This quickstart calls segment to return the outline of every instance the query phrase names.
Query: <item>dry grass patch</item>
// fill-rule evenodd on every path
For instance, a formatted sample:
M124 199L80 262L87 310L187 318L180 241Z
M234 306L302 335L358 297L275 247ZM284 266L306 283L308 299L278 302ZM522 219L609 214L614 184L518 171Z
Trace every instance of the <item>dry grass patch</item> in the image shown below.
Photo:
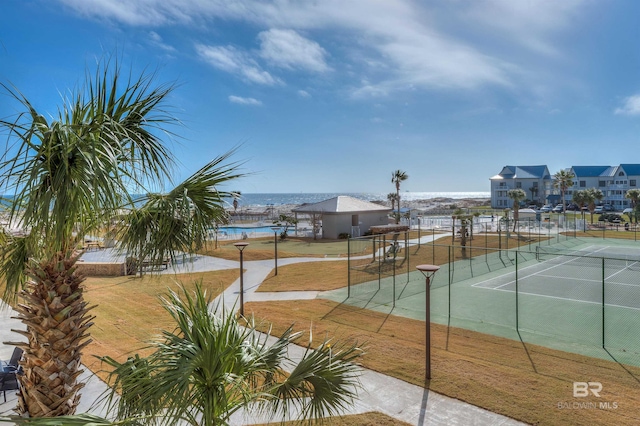
M324 257L327 255L346 255L347 251L347 244L345 240L337 241L316 240L290 237L284 241L278 240L278 258L301 257ZM273 259L275 254L275 249L274 238L265 237L246 240L250 245L244 252L244 260L260 260ZM239 256L237 248L233 244L239 241L226 241L218 243L218 249L213 242L208 242L207 246L197 253L204 255L212 256L229 260L238 260Z
M614 362L592 358L471 331L432 324L432 378L428 388L438 392L531 424L554 425L614 424L619 425L634 425L640 423L640 368L619 365ZM424 359L425 331L423 322L365 310L324 300L288 302L248 303L244 309L274 326L274 334L278 334L295 321L297 330L308 330L312 327L315 336L333 336L337 338L365 342L368 353L360 360L365 367L424 387L425 363ZM602 398L572 398L573 381L600 381L603 385ZM557 404L565 402L571 404L575 402L618 402L618 409L560 409Z
M274 271L262 282L257 291L264 292L297 291L323 291L341 288L347 285L347 259L339 261L322 261L298 263L278 267L278 276L274 275Z
M636 241L640 240L640 232L628 231L624 231L624 226L620 226L621 231L611 230L590 230L586 232L579 232L575 233L575 237L585 238L612 239L620 239Z
M90 330L92 342L83 350L83 363L96 373L100 370L100 362L94 356L109 356L121 362L125 361L127 357L135 353L147 355L148 351L143 350L151 339L163 330L172 330L174 326L170 316L161 305L159 296L166 294L169 288L178 290L178 283L184 284L187 289L192 290L196 281L202 281L202 286L212 298L222 293L224 289L238 278L240 272L235 269L210 272L169 275L146 275L142 277L88 277L85 282L86 290L84 295L89 305L98 305L90 312L95 316L94 325Z
M280 266L276 277L273 270L257 290L263 292L298 291L326 291L346 287L348 280L347 260L339 261L313 261ZM409 247L409 270L414 271L417 264L432 263L440 265L445 264L449 261L450 246L443 244L420 244ZM499 246L506 247L508 241L503 237L501 242L496 235L478 236L468 242L466 249L466 256L477 256L496 251ZM365 271L368 265L372 265L372 273L377 273L379 269L378 261L371 258L352 260L352 266L359 266ZM463 259L461 248L457 240L452 252L453 260L459 260ZM532 244L526 240L510 239L508 243L510 247ZM397 260L397 266L399 267L398 274L403 273L407 267L405 261ZM372 254L372 243L357 255L360 256L364 254ZM399 258L404 256L404 252L400 251Z
M410 425L410 424L396 419L379 412L371 412L362 414L337 417L332 417L329 423L333 426L368 426L372 425L381 426L399 426ZM296 421L288 421L281 424L285 426L299 426L308 425L308 422Z

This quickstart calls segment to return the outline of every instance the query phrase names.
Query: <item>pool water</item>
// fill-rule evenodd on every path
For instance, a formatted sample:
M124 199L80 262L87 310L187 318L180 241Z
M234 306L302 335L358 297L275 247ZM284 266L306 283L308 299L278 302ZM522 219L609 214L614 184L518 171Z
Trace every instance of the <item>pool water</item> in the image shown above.
M243 232L247 234L256 233L269 233L273 234L274 232L270 226L250 227L228 226L223 226L218 228L218 232L221 233L225 232L232 235L241 235ZM293 231L296 228L290 227L289 232Z

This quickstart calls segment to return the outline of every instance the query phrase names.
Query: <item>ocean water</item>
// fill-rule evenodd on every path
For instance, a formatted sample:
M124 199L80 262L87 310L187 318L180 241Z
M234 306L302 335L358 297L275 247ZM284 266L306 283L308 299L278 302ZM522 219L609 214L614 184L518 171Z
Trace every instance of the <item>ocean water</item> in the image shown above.
M308 203L315 203L341 195L345 195L360 199L367 201L387 201L387 193L242 193L239 201L239 205L244 206L264 206L275 205L273 206L292 204L298 205ZM465 199L466 198L490 198L490 192L410 192L406 191L400 193L402 201L414 201L438 198Z

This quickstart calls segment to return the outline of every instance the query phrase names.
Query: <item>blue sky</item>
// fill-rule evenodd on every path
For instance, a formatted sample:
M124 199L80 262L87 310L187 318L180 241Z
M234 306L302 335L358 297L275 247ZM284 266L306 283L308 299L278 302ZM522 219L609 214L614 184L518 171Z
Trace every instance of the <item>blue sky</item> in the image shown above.
M244 171L254 173L229 189L246 192L392 192L391 172L400 168L410 176L401 189L412 191L489 191L489 179L507 165L548 164L551 173L573 165L613 165L639 162L640 122L640 2L632 0L601 1L591 0L536 1L490 0L462 1L352 0L292 1L282 0L4 0L0 18L0 81L16 85L41 112L56 113L61 93L82 83L86 68L94 69L96 60L115 53L128 70L157 69L159 81L180 83L170 100L185 127L178 130L184 139L174 146L181 167L175 178L184 178L211 159L242 143L234 159L245 160ZM11 116L17 108L3 96L0 102L0 117Z

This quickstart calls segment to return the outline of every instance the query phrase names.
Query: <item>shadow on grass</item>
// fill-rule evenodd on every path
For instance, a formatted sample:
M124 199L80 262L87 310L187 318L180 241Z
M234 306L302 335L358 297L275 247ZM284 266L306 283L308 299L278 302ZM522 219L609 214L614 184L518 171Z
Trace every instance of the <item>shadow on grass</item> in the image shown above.
M640 378L637 376L631 371L622 363L617 360L614 355L605 348L603 348L609 355L614 362L615 362L624 370L635 380L639 383L640 383Z

